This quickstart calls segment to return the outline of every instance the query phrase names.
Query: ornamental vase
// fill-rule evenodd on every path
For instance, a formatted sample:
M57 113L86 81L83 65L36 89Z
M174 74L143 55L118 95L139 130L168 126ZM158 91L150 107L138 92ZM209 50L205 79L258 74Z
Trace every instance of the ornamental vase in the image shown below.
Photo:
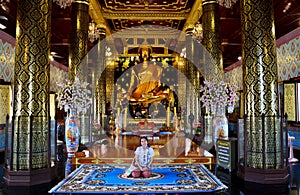
M75 110L71 110L66 119L65 125L66 123L65 131L66 149L67 149L68 157L71 157L75 155L75 152L77 152L79 145L80 132L79 127L79 122L80 122Z
M209 116L210 114L210 106L206 106L205 109L206 112Z
M214 138L214 143L216 143L217 139L223 139L228 140L228 120L226 116L225 115L225 108L223 107L219 108L218 107L216 114L213 119L213 126Z
M228 113L233 113L234 107L235 106L228 106L227 109L228 109Z
M65 165L65 177L66 177L74 170L72 166L73 166L72 162L72 158L67 158Z
M216 114L217 110L217 106L213 104L211 106L211 114L214 115Z

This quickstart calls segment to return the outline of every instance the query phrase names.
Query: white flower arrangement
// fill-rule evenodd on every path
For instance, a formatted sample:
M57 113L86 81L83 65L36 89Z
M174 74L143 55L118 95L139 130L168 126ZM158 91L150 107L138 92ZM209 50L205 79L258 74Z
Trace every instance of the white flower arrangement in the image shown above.
M70 80L66 80L66 83L57 83L57 85L61 88L57 93L58 107L65 110L65 112L69 112L71 110L76 110L78 114L79 113L81 112L86 113L88 108L91 106L91 97L90 99L91 91L86 87L90 84L86 82L82 82L76 77L72 83Z
M203 104L203 107L207 107L208 109L215 110L218 108L224 108L228 105L228 110L231 110L228 112L232 112L234 107L237 103L239 99L239 98L236 92L237 88L236 86L230 84L223 81L219 82L214 81L208 82L209 81L204 81L205 86L200 89L200 92L204 92L203 93L200 99L200 100Z

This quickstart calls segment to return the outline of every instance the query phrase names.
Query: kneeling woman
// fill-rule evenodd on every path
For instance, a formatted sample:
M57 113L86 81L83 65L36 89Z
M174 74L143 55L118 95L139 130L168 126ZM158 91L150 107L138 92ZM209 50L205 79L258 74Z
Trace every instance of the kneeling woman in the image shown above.
M131 165L125 172L122 176L127 177L131 174L133 178L134 177L136 178L141 176L141 175L146 178L150 177L151 173L151 165L153 161L154 154L154 150L148 145L148 141L147 137L141 137L140 140L140 144L142 145L137 147L135 152L135 156Z

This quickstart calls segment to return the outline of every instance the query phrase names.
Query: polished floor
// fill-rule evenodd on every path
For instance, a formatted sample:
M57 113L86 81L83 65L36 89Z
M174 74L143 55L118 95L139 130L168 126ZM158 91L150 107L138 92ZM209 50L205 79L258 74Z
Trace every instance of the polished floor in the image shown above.
M181 159L178 161L173 161L178 163L189 162L189 159L203 159L208 169L210 169L229 189L225 192L220 192L215 194L252 195L268 194L273 195L300 195L300 163L294 163L289 165L290 175L289 181L285 184L279 185L263 185L249 182L245 182L236 176L236 171L229 172L228 170L214 165L214 161L212 160L212 163L207 163L206 159L214 159L213 158L208 151L206 151L192 142L191 145L186 146L186 142L180 137L167 135L149 140L150 144L154 146L157 163L159 160L174 159ZM88 147L82 146L80 150L88 151L89 159L80 155L76 158L73 158L73 161L67 158L64 147L60 148L60 153L58 157L58 162L57 166L58 170L58 176L50 183L29 187L8 187L1 181L0 195L44 195L48 194L48 190L54 186L79 165L80 164L74 165L74 162L80 163L80 159L88 159L92 160L99 159L103 160L98 162L108 163L117 162L121 163L127 159L129 160L133 153L135 147L138 145L139 139L134 136L125 136L113 136L102 140ZM294 153L296 158L300 159L300 151L296 149ZM169 145L161 146L167 140L169 139ZM124 145L127 147L119 147Z

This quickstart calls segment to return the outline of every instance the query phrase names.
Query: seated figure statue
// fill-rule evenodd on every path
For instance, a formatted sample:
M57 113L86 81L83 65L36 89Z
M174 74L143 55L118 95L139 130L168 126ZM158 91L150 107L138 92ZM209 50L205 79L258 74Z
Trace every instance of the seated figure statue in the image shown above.
M130 100L134 100L136 101L141 99L142 98L148 99L150 97L156 96L155 92L158 87L159 89L160 83L160 79L162 72L162 68L156 65L152 62L149 62L145 61L141 64L139 64L132 68L131 73L131 78L129 87L128 91L130 95ZM135 89L133 90L134 85Z
M130 101L138 101L146 104L150 103L154 101L158 101L157 98L162 97L162 95L157 95L161 85L160 80L162 73L162 68L154 63L156 62L150 61L150 56L152 51L152 47L148 44L146 38L139 48L140 62L140 64L134 66L131 70L131 75L130 82L128 90L129 98ZM163 99L166 97L162 98Z

